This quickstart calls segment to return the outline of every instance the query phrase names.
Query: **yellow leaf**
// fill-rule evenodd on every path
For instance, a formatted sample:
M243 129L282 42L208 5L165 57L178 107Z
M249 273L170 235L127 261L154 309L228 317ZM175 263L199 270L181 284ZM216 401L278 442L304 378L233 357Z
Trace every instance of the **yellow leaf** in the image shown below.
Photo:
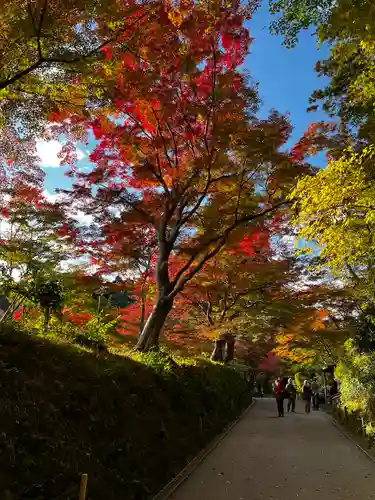
M168 13L168 17L174 26L179 27L182 23L182 19L183 21L182 15L179 9L178 10L177 8L172 10Z

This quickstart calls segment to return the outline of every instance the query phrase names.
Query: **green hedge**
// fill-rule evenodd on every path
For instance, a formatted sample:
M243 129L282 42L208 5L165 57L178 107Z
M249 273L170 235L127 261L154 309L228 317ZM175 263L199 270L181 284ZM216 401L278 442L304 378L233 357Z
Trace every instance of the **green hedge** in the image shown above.
M340 424L345 427L347 431L353 435L353 437L356 436L361 439L363 446L367 446L368 449L373 449L375 444L374 439L374 433L369 431L370 427L372 428L361 416L358 412L353 412L344 407L332 409L332 414L336 421Z
M345 355L338 364L335 372L335 376L340 382L341 406L347 408L345 417L342 409L337 412L337 418L347 425L360 429L359 433L364 433L370 445L373 446L375 438L375 352L361 353L356 349L354 342L350 339L345 344Z
M121 356L111 355L102 356L66 345L61 345L13 332L0 335L0 377L1 383L0 418L0 498L31 500L76 499L80 473L89 473L89 500L149 499L165 484L218 433L250 403L251 395L241 374L234 370L210 363L197 366L180 366L172 368L165 363L136 360Z

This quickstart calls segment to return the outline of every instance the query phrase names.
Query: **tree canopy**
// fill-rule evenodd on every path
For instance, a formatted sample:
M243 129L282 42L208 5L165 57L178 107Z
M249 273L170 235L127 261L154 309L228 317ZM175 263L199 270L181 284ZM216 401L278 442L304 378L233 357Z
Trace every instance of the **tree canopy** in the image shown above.
M330 78L327 87L311 96L312 111L319 101L334 119L329 123L313 123L292 149L286 149L292 129L289 119L274 110L260 119L258 89L242 66L252 41L247 25L257 5L212 1L196 3L186 0L173 4L167 2L67 1L39 0L35 2L7 2L1 7L3 63L0 76L3 149L0 156L2 239L3 286L19 286L24 276L30 283L68 268L76 300L66 298L67 317L76 315L80 306L86 315L105 314L116 319L116 332L124 337L137 334L137 349L146 351L157 345L163 332L176 338L179 330L202 339L249 342L267 336L266 346L289 330L297 334L327 307L295 291L309 289L315 294L309 267L313 259L280 252L285 232L298 231L298 238L317 248L320 273L334 287L347 290L340 300L346 318L348 299L366 319L371 308L372 246L372 28L367 26L359 4L343 0L335 4L301 0L271 1L270 10L278 16L270 30L284 35L287 46L297 42L299 30L316 26L319 41L332 44L329 60L321 62L316 70ZM72 189L60 189L54 204L43 196L43 172L36 157L35 140L41 137L65 141L59 158L67 166ZM88 169L77 167L76 142L95 139ZM328 166L321 171L308 165L308 157L324 149L327 153ZM305 343L317 346L312 328ZM91 222L83 225L77 214L84 214ZM350 329L339 324L347 336Z
M288 139L290 126L286 118L274 112L264 121L254 115L258 101L255 89L248 85L246 77L238 70L247 52L250 39L244 24L246 11L240 6L218 4L216 11L208 12L206 6L188 4L183 12L161 7L159 20L148 29L154 29L153 50L157 47L164 58L138 59L126 55L114 76L112 103L104 115L98 116L88 124L99 143L90 157L95 167L89 173L77 172L73 166L71 174L75 179L73 191L65 195L87 213L93 215L104 240L95 239L94 245L116 248L134 225L152 230L156 243L156 301L138 343L141 350L157 342L162 327L176 297L210 259L260 224L269 223L279 210L287 204L286 196L292 182L304 167L279 150ZM110 271L111 256L102 261L101 272Z

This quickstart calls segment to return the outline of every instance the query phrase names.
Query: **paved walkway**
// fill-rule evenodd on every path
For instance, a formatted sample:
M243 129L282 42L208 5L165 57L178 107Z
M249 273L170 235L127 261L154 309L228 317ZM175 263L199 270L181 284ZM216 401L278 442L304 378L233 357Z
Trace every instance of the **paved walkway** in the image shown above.
M324 500L375 499L375 464L350 441L337 430L322 412L312 412L309 416L303 413L302 403L297 404L297 414L286 414L284 419L275 417L277 405L273 399L257 400L255 406L193 473L171 498L177 500Z

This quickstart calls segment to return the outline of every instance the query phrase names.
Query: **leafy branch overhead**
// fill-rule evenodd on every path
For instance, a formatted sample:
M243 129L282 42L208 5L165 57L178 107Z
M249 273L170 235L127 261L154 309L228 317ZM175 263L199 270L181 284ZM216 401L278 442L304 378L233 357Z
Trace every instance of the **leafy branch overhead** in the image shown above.
M1 126L12 125L17 121L24 129L24 133L42 132L41 112L45 119L60 112L81 114L98 105L103 97L105 74L100 75L100 71L111 71L106 62L106 51L110 45L128 44L131 51L138 24L144 18L154 15L153 4L139 4L131 0L120 5L116 1L96 2L45 0L10 1L5 0L0 7L1 30L0 41L0 57L2 62L0 70L0 99L2 103ZM133 47L136 52L139 47Z

